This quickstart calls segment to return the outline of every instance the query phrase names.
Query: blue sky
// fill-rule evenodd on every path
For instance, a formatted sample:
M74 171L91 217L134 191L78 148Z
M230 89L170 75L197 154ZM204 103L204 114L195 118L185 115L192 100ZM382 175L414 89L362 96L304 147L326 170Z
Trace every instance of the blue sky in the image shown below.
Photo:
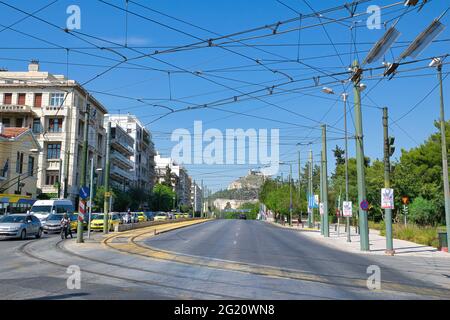
M322 83L335 80L322 74L345 72L354 58L364 59L366 52L383 34L385 30L369 30L365 25L368 15L361 15L353 31L357 53L352 45L349 20L325 25L326 33L316 17L302 18L302 26L308 28L279 35L226 44L220 47L198 48L156 55L157 60L150 58L141 58L124 63L85 85L113 113L133 113L139 116L152 132L155 145L162 155L169 156L174 143L170 141L170 133L177 128L192 129L195 120L202 120L205 129L216 128L224 131L228 128L280 129L280 152L282 161L297 161L297 142L315 141L311 148L316 156L320 151L320 123L331 125L328 146L329 174L333 169L334 161L331 150L337 144L343 148L342 104L338 94L345 90L341 84L331 84L337 95L326 95L321 92ZM118 52L129 59L169 47L180 46L215 37L298 17L296 13L274 0L248 1L165 0L149 1L137 0L129 3L128 25L127 30L125 12L99 1L59 0L35 15L50 24L30 17L11 27L23 34L0 27L0 66L13 70L24 70L29 59L40 59L42 69L57 74L65 74L81 83L91 79L122 59ZM438 82L434 69L413 69L426 66L428 61L418 63L400 67L403 72L390 80L370 79L371 73L365 73L363 82L369 87L363 94L363 124L366 156L379 159L382 155L382 127L380 107L388 106L391 120L397 120L426 96ZM396 124L390 125L390 133L395 136L397 150L393 158L400 156L402 148L408 149L421 142L434 131L433 122L438 118L439 98L437 89L416 108ZM116 95L139 99L156 99L147 101L174 109L203 104L264 88L287 81L289 77L296 79L295 83L284 86L283 90L298 89L297 93L277 91L275 95L219 106L225 110L250 114L259 118L233 114L210 108L175 113L150 124L167 109L142 104L137 100L120 98ZM414 10L403 15L396 27L403 34L386 58L390 61L402 52L406 43L411 41L448 7L447 1L430 0L421 11ZM188 171L197 180L204 179L204 183L213 190L220 189L236 178L245 174L253 165L188 165ZM1 24L7 26L23 18L25 14L8 7L6 3L28 12L33 12L53 2L49 1L0 1ZM81 8L81 29L76 35L90 42L85 42L58 29L54 25L65 28L67 16L66 8L73 3ZM449 27L418 58L425 58L449 53ZM405 12L403 5L381 10L382 22L390 26L393 19ZM312 11L302 0L283 0L285 4L306 16ZM348 1L326 1L308 0L315 11L344 4ZM364 13L369 5L387 6L397 1L375 0L357 6L356 13ZM322 22L347 17L347 10L341 10L322 16ZM132 2L139 3L202 28L200 29L143 8ZM299 21L279 26L280 32L299 27ZM111 46L111 42L117 43L116 53L95 48L94 44L101 47ZM234 38L270 34L271 30L265 30L238 36ZM125 8L125 1L104 0L121 8ZM354 133L353 115L348 118L349 132ZM354 157L354 140L349 141L349 155ZM307 158L306 146L300 149L302 161ZM314 87L313 77L320 76L321 85ZM448 27L450 12L440 21ZM350 102L353 98L350 86L346 85ZM126 33L129 49L123 48ZM380 67L380 61L365 67ZM282 167L283 175L287 175L287 167ZM195 70L201 72L202 77L194 75ZM372 73L376 78L379 70ZM301 63L295 62L299 55ZM136 15L144 16L152 22Z

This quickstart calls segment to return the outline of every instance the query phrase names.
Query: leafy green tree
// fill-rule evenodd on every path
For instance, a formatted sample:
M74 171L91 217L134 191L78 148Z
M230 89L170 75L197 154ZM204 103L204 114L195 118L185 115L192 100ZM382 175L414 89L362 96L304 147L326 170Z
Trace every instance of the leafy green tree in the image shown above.
M173 198L175 197L175 193L172 189L172 188L163 184L156 184L153 189L152 196L152 210L155 211L170 211L173 207Z
M416 197L409 207L409 219L415 223L422 225L434 225L436 222L435 216L437 208L433 201L428 200L421 197Z

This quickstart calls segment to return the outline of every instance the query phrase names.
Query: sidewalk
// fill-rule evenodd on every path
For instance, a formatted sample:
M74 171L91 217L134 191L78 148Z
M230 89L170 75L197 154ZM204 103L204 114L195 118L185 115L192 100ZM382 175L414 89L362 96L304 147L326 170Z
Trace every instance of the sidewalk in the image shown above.
M337 231L335 231L336 224L330 225L330 237L326 238L320 234L320 229L316 228L307 228L305 223L303 228L295 223L291 228L287 223L285 226L272 222L268 222L278 227L296 230L302 232L304 235L322 243L322 244L348 252L364 254L368 254L385 255L386 242L386 238L380 235L380 231L371 229L369 231L369 237L370 251L360 251L360 235L355 233L355 228L351 226L351 243L347 242L347 234L345 231L345 226L341 224L339 237ZM396 256L413 256L435 258L450 258L450 254L436 250L436 248L419 244L404 240L394 239L393 244Z

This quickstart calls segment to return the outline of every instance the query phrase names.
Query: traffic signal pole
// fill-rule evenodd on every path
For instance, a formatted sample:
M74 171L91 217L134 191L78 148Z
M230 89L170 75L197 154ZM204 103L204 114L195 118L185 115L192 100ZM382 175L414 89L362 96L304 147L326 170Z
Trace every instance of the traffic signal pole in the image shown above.
M364 161L363 136L361 101L360 72L358 60L354 60L353 67L355 73L352 79L354 86L354 101L355 123L356 130L355 134L356 148L356 162L357 176L358 198L359 204L366 199L366 189L365 182ZM359 216L360 240L360 247L361 251L369 251L369 245L368 222L367 211L363 210L359 207Z
M319 204L319 212L320 210L320 205L323 201L323 168L322 163L323 159L322 155L322 151L321 151L320 155L321 163L320 161L319 174L319 188L320 190L319 195L320 199ZM324 215L320 214L320 231L321 235L324 235L324 225L323 216Z
M390 188L390 166L391 146L390 139L388 133L388 110L385 106L383 109L383 120L384 142L384 172L385 188ZM395 250L393 248L392 220L392 209L390 208L385 209L385 219L384 217L386 228L386 248L385 253L391 256L395 254Z
M348 174L348 144L347 123L347 102L348 94L344 92L343 96L344 106L344 128L345 134L344 132L345 138L345 198L347 202L349 201L348 196L349 191ZM346 218L347 238L347 242L351 242L351 233L350 222L350 218L348 215Z

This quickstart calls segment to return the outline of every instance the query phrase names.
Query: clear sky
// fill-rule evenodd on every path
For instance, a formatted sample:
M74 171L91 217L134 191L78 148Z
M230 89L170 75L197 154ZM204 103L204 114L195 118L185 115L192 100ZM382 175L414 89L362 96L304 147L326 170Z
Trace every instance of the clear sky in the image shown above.
M195 119L203 121L204 129L216 128L224 132L228 128L280 129L280 160L296 162L299 149L303 163L307 157L307 147L297 148L297 142L315 141L312 148L316 158L320 151L320 123L330 124L328 148L329 172L333 171L334 161L331 150L336 144L343 147L343 105L338 95L347 89L351 108L353 100L352 86L335 81L347 79L347 75L328 76L345 71L356 57L363 61L368 51L386 30L367 29L366 22L369 15L362 15L369 5L388 6L398 2L391 0L371 0L356 7L357 17L350 19L346 8L324 14L320 18L311 16L312 12L342 5L349 1L283 0L284 5L275 0L229 0L225 1L183 0L128 1L128 18L125 12L125 1L64 0L6 1L0 3L0 66L11 70L25 70L29 59L40 59L41 69L56 74L64 74L80 83L88 82L85 86L113 113L135 113L146 124L152 133L156 147L163 156L169 156L174 143L170 141L170 135L177 127L192 130ZM383 137L380 107L388 106L391 122L390 131L396 138L396 157L400 156L402 148L408 149L424 141L436 129L432 126L439 113L439 91L430 92L438 83L435 69L423 69L429 60L399 67L400 72L391 80L379 78L383 70L365 71L363 82L368 85L363 94L363 125L366 155L372 158L382 158ZM396 27L402 35L385 57L388 62L396 59L410 42L449 6L449 1L431 0L420 10L406 11L402 4L381 9L382 23L389 27L396 18L402 16ZM204 179L205 185L214 190L220 189L256 165L187 165L189 172L196 180ZM449 27L417 58L426 58L450 53ZM296 18L302 15L303 19L280 25L275 36L268 28L215 41L211 47L206 46L204 40ZM81 29L70 34L63 32L68 16L66 10L69 5L78 5L81 10ZM170 114L158 120L170 108L176 110L243 95L234 103ZM327 81L337 94L327 95L320 90ZM275 88L272 95L268 95L270 86L288 81L293 78L293 83ZM348 118L349 133L354 134L353 112ZM30 13L40 10L33 18L8 6ZM450 22L449 13L440 20L447 27ZM354 140L350 140L349 156L354 156ZM120 61L124 56L129 60L102 74ZM364 67L380 67L382 60ZM250 99L247 94L263 88ZM176 52L160 52L178 46ZM161 53L147 57L139 57L157 51ZM317 87L313 79L318 75L320 83ZM282 172L286 176L288 168L282 166ZM444 78L449 68L444 65ZM115 47L111 51L100 47ZM446 78L444 87L450 86ZM297 177L297 165L293 173Z

